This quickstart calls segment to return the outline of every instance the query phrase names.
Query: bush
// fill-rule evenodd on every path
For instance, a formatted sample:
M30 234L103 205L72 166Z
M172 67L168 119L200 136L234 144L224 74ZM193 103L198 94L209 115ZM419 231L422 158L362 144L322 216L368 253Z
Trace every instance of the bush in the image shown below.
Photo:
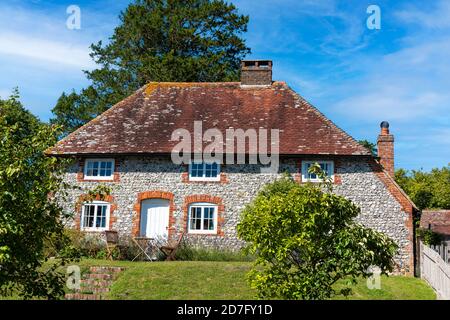
M253 261L254 257L245 253L241 250L237 251L227 250L217 248L213 248L194 246L190 245L186 243L183 243L176 253L176 259L183 261Z
M250 285L256 289L260 298L305 299L325 299L337 294L350 295L350 287L345 287L336 292L333 288L333 284L346 277L354 284L359 276L367 277L371 275L370 267L375 266L379 267L383 275L393 270L393 257L397 250L396 244L384 234L354 222L361 210L350 201L332 193L332 184L326 183L327 193L319 186L310 184L302 185L297 184L289 176L284 178L266 186L244 210L237 228L239 237L249 243L249 252L256 255L255 265L249 275Z
M416 235L419 239L420 237L424 244L429 245L438 245L442 242L443 238L442 235L439 234L429 229L422 228L418 228L417 230L416 228Z

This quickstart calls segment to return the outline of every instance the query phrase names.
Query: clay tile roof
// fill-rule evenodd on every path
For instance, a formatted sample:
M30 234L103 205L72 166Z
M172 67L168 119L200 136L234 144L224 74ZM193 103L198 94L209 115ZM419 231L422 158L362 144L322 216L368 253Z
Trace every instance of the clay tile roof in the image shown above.
M430 227L435 232L450 236L450 210L423 210L420 221L420 227L427 229Z
M338 127L291 89L283 82L275 82L270 86L241 86L239 82L225 82L221 83L150 83L57 143L54 147L47 150L48 155L116 154L170 153L178 141L171 141L172 131L183 128L193 132L194 121L202 120L203 132L210 128L218 128L224 135L227 128L242 129L280 129L279 154L371 155L369 151Z

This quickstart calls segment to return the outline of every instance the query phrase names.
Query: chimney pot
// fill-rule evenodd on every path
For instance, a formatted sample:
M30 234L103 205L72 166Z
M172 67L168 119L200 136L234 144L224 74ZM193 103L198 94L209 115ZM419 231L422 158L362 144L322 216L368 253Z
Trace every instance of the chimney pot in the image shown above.
M394 136L390 134L389 129L389 124L386 120L380 123L381 132L377 139L378 155L380 159L380 163L386 171L391 177L394 177L394 171L395 173L394 164Z
M381 134L389 134L389 122L385 121L382 121L380 125L381 130Z
M243 60L241 63L241 85L259 85L266 86L272 84L272 66L273 64L271 60Z

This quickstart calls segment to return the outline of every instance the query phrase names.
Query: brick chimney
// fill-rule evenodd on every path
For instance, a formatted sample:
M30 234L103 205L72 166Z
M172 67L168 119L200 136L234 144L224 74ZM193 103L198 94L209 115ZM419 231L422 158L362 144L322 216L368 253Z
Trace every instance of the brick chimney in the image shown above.
M380 123L381 132L377 139L378 155L380 159L380 163L389 175L393 178L394 176L394 136L389 133L389 124L386 120Z
M242 60L241 63L241 85L272 85L272 60Z

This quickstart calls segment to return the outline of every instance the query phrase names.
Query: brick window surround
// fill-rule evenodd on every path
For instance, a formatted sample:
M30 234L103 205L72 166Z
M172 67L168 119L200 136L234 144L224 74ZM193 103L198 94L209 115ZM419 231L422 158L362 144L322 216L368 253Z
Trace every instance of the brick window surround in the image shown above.
M84 179L84 170L85 160L87 159L82 158L78 160L77 182L100 182L104 183L109 182L118 182L120 181L119 168L120 163L119 165L120 160L118 159L114 159L114 168L113 179L111 180L90 179Z
M113 225L116 221L117 219L114 214L114 212L117 208L117 204L113 201L115 201L113 196L109 195L107 195L103 198L99 195L93 200L96 201L102 201L110 203L109 222L108 230L112 230L113 229ZM81 223L82 207L86 201L85 199L89 196L87 194L83 194L81 195L80 195L76 204L75 209L76 215L74 220L76 229L79 230L81 229Z
M223 214L224 212L223 198L204 194L200 194L198 195L194 195L186 196L184 200L183 211L184 214L183 219L183 229L186 234L188 234L188 226L189 208L191 204L196 203L211 203L217 205L217 233L193 234L189 234L192 236L198 236L196 235L205 236L224 236L224 233L222 229L222 226L224 222Z
M175 218L173 214L175 210L174 197L173 193L165 191L157 190L153 190L151 191L147 191L138 193L136 202L133 209L133 213L132 236L139 236L140 232L141 207L143 200L152 199L162 199L169 200L169 221L168 236L171 240L175 232Z
M216 183L225 184L229 182L227 175L222 171L225 166L221 163L220 169L221 171L219 175L220 175L220 180L216 181L193 181L189 180L189 165L183 165L184 167L184 172L182 172L181 177L182 182L185 183L204 184Z
M338 185L342 184L341 176L337 173L338 168L342 167L341 166L341 161L338 159L312 159L304 158L306 159L302 159L298 160L297 165L297 172L294 176L294 180L299 183L304 183L302 180L302 165L303 161L333 161L334 163L334 173L333 171L334 179L333 184Z

